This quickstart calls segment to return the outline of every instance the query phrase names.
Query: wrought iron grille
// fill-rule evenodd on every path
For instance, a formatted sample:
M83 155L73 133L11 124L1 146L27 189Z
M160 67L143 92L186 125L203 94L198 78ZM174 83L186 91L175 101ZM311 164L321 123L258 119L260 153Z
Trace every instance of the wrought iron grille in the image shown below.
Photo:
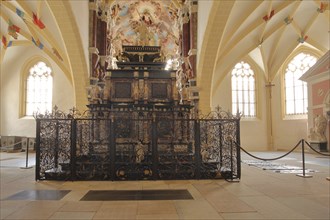
M109 113L106 118L76 117L73 113L65 117L54 114L50 117L37 117L37 147L36 180L134 180L157 179L214 179L218 178L233 179L240 179L240 155L239 146L232 143L240 143L239 132L239 124L240 118L220 112L198 119L191 119L181 112L158 112L155 118L154 112L144 111L122 111L115 114Z

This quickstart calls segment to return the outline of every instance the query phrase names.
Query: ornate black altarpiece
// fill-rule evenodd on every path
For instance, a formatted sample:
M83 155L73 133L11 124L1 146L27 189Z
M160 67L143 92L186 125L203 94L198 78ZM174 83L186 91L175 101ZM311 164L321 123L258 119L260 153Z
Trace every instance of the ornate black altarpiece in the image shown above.
M165 70L165 64L162 60L159 47L143 46L124 46L122 57L118 57L117 69L108 69L103 84L90 84L88 114L78 116L77 112L65 114L55 110L52 114L37 117L37 151L36 180L126 180L171 179L194 179L217 178L240 179L239 118L219 109L206 117L197 116L194 107L186 96L178 90L176 76L176 72L172 70Z

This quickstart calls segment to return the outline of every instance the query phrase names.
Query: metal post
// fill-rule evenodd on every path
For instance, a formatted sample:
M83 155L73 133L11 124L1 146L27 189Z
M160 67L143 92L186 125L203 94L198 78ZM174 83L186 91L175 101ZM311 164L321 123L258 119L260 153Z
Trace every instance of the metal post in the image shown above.
M27 142L26 153L26 166L24 167L19 167L22 169L29 169L33 167L31 165L29 168L28 164L28 160L29 146L29 138L27 138Z
M60 136L59 138L60 122L60 120L56 120L55 122L56 130L54 146L54 165L56 170L58 167L59 145L60 144L59 140Z
M151 137L152 143L152 175L154 180L159 179L159 171L158 173L159 165L159 158L157 140L158 140L157 129L157 125L158 121L156 121L156 119L155 115L153 115L152 124L152 131Z
M230 152L231 174L231 178L230 180L226 179L227 181L232 182L239 182L241 177L241 165L240 146L240 135L239 137L240 131L239 133L240 127L240 123L239 125L240 120L239 119L235 119L232 123L236 122L236 143L234 143L234 140L231 140L230 145ZM235 145L236 149L236 170L236 174L235 174L234 169L234 152L233 145ZM234 177L234 173L235 175Z
M110 163L110 178L113 182L115 180L116 164L115 162L116 158L116 142L115 125L115 119L113 115L112 114L110 121L110 138L109 145Z
M218 120L219 124L219 136L220 142L219 146L220 150L219 152L220 156L219 154L220 162L219 160L220 166L221 168L223 165L223 138L222 129L223 131L222 126L223 126L221 121Z
M76 180L76 148L77 140L76 142L77 132L76 134L77 128L77 123L76 119L72 119L71 122L71 136L70 153L70 158L71 170L71 174L70 176L72 181Z
M194 133L195 139L195 161L196 175L196 179L200 179L201 177L201 168L202 164L201 157L201 148L200 143L201 145L200 134L201 136L200 127L200 122L197 118L194 122L194 129L195 135Z
M237 174L236 178L240 179L241 177L241 162L240 145L240 119L236 119L236 154L237 158L236 156L237 162L236 160L237 164Z
M230 169L231 176L230 174L231 177L231 180L233 180L233 172L234 174L233 169L233 140L231 140L230 143L230 161L231 169L230 167L231 171Z
M310 178L313 176L309 175L305 175L305 158L304 147L304 143L305 143L304 139L301 140L302 146L302 156L303 170L303 174L298 174L296 175L302 177L306 178Z
M36 182L38 180L40 180L40 153L41 137L40 133L41 133L40 127L40 123L41 123L40 119L36 119L36 163L35 178Z

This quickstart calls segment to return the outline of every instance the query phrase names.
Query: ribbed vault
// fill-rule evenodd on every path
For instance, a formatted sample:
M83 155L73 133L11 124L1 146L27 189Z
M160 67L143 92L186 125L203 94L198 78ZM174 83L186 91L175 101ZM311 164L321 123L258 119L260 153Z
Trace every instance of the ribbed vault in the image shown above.
M198 68L198 85L200 89L200 110L205 113L209 111L212 105L211 101L225 77L231 70L236 63L243 59L252 59L254 63L258 65L262 71L264 79L266 83L271 83L280 71L283 64L295 53L302 47L307 48L313 53L321 55L325 54L329 49L329 1L304 1L282 0L273 0L265 1L258 0L254 1L214 1L212 7L204 36L200 53Z
M80 36L69 2L65 1L47 1L48 4L55 18L58 25L63 38L64 43L66 48L73 79L73 83L74 89L76 94L74 96L76 100L75 106L81 110L86 109L87 99L86 91L85 89L87 85L88 81L88 71L86 62L84 58L84 54L83 49L81 42Z
M208 113L210 110L210 99L212 80L213 75L215 66L218 49L221 41L221 37L224 31L229 15L234 4L234 1L215 1L210 12L208 24L206 28L202 45L198 66L197 75L198 87L201 87L200 94L200 101L199 106L201 113Z

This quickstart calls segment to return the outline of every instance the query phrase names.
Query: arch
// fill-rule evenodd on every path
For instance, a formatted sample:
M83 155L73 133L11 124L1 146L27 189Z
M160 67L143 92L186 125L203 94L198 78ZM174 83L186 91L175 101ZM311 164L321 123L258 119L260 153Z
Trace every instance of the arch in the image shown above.
M283 63L279 71L281 83L281 106L282 118L286 118L287 117L285 108L286 110L285 97L286 99L285 90L285 79L286 69L289 64L295 57L301 53L304 53L309 54L317 58L318 59L323 55L318 51L309 47L302 45L292 52ZM294 115L289 117L292 118L299 118L303 117L304 118L305 116L298 117Z
M257 93L257 87L256 76L255 72L249 63L242 60L237 62L234 67L231 71L231 92L232 96L231 98L232 110L233 114L237 113L238 111L243 114L242 117L251 118L257 118L257 104L258 104L256 95ZM245 70L248 70L249 74L246 74ZM249 96L253 93L253 97ZM242 84L239 86L240 82ZM245 66L248 65L248 68ZM242 72L242 68L244 71Z
M197 82L200 89L199 109L202 114L207 114L211 109L211 95L212 89L210 85L212 85L212 80L214 72L216 66L216 62L218 50L221 40L221 36L222 36L226 26L227 20L229 17L230 13L235 1L214 1L210 12L209 17L202 44L199 60L197 72Z
M38 55L36 55L26 60L22 67L20 71L20 81L19 100L19 118L21 118L25 116L26 110L26 89L27 83L26 85L26 80L29 74L29 70L35 65L39 62L43 62L49 67L53 70L53 68L51 64L45 57Z
M221 79L221 81L212 81L212 84L210 85L213 89L212 88L211 101L211 107L215 107L217 105L213 103L213 102L216 95L220 88L221 84L226 77L226 76L231 75L231 71L232 71L236 64L242 61L248 63L253 71L254 71L255 81L255 86L256 92L255 96L257 104L256 107L256 111L257 113L256 118L261 118L262 116L261 106L260 104L262 100L260 100L260 95L259 91L262 91L262 88L266 79L262 69L260 67L249 55L247 55L240 59L235 59L235 61L232 65L228 67L228 71L224 73ZM231 99L231 94L227 94L226 97ZM217 72L214 73L217 74Z
M303 45L300 45L302 46L297 47L286 59L281 66L279 71L281 74L282 75L284 74L285 70L288 65L292 60L292 59L300 53L306 53L310 54L314 56L318 59L322 56L322 53L319 51Z
M58 26L62 36L66 49L67 56L69 60L69 65L72 76L73 82L75 102L74 105L80 110L85 110L88 103L87 98L86 87L88 84L88 73L87 62L85 59L81 37L72 11L70 3L67 1L46 1L53 14Z

